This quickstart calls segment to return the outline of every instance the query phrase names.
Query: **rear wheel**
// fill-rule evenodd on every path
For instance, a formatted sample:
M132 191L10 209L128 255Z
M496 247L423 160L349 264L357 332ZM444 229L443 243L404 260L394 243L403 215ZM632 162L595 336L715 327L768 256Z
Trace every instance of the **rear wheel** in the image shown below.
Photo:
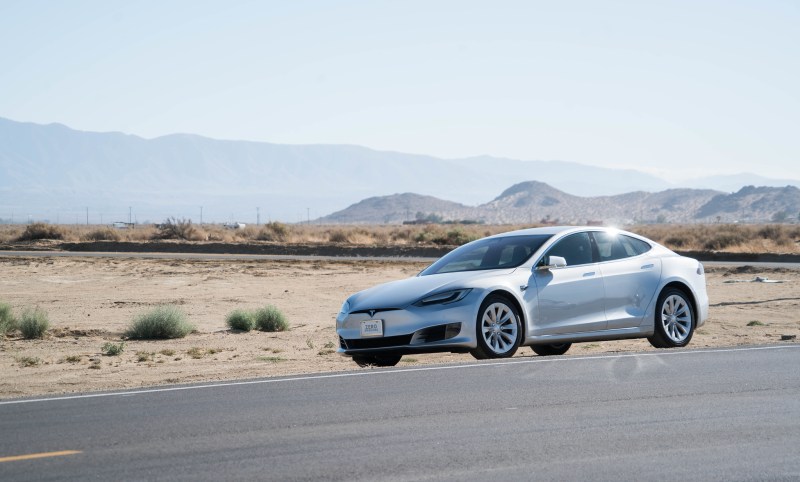
M571 347L571 343L563 343L561 344L548 344L532 345L531 348L537 355L542 356L551 356L562 355L568 351Z
M477 347L470 352L476 359L499 358L505 358L513 356L520 344L522 335L520 316L514 304L504 297L496 295L490 295L482 304L477 316L476 325Z
M378 367L388 367L397 365L401 359L403 355L386 355L383 354L379 355L353 355L352 357L353 361L361 367L377 366Z
M674 288L670 288L663 291L659 296L656 307L654 333L648 340L655 348L671 348L687 346L692 337L695 326L695 319L693 309L688 297L683 291Z

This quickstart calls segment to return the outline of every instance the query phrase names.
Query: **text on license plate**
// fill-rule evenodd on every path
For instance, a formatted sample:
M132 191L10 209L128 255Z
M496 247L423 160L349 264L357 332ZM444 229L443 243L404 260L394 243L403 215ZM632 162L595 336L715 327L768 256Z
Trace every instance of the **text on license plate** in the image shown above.
M382 320L367 320L361 322L361 337L383 336L383 325Z

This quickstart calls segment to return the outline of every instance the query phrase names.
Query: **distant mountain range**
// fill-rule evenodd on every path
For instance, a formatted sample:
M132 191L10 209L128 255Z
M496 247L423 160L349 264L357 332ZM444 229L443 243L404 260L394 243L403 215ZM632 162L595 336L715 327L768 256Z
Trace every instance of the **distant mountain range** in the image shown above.
M493 195L521 181L535 180L554 186L565 217L569 207L590 196L598 196L608 206L622 200L615 196L632 191L637 199L664 194L677 187L655 176L633 170L617 170L559 161L525 161L484 156L462 159L442 159L429 156L381 151L349 145L283 145L260 142L217 140L194 135L178 134L150 139L115 132L103 133L78 131L59 124L39 125L0 118L0 221L31 219L83 223L87 210L91 223L127 220L129 215L138 221L162 221L166 216L188 217L198 222L202 211L205 221L228 221L255 222L258 214L262 222L272 219L294 222L317 218L334 219L330 214L367 198L402 192L415 192L468 210L500 205L503 196L493 200ZM798 181L787 179L767 179L750 174L702 179L702 187L730 192L749 184L767 186L800 185ZM607 211L587 211L584 217L596 218ZM415 209L408 195L402 195L414 215ZM429 207L421 210L444 212L448 209ZM497 214L494 218L500 219L510 214ZM554 210L550 216L562 216ZM636 216L650 216L643 211Z
M366 199L321 219L321 223L362 224L398 223L420 219L462 220L484 222L488 224L558 223L563 224L603 223L607 224L727 222L763 222L797 220L800 213L800 189L790 186L780 188L747 186L732 194L711 190L689 189L670 189L654 193L640 191L611 196L582 197L571 195L540 182L530 181L513 185L490 202L473 207L432 197L408 193Z

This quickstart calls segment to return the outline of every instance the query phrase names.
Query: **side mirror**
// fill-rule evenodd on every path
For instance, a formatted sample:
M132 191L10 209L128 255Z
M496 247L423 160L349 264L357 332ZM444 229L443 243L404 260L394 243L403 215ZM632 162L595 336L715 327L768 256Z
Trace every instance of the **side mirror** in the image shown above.
M537 266L536 270L548 270L562 268L566 267L567 265L565 258L558 256L545 256L542 260L542 262Z

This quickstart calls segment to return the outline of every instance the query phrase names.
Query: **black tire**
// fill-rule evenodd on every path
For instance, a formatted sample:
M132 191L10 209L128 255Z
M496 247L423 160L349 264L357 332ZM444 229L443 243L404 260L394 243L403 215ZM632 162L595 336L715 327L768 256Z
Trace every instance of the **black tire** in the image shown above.
M513 356L517 350L522 340L522 328L520 315L515 305L504 296L496 295L490 295L483 301L476 318L476 327L477 347L470 352L476 359L505 358ZM483 321L487 322L485 327Z
M674 288L667 288L659 295L654 316L654 334L647 339L655 348L676 348L686 346L692 338L696 324L694 311L690 298L684 291Z
M353 355L352 357L353 361L361 367L368 367L372 366L381 367L387 367L396 366L402 358L402 355L380 354L382 355Z
M560 344L547 344L531 345L531 349L539 356L553 356L562 355L566 353L571 347L571 343L564 343Z

